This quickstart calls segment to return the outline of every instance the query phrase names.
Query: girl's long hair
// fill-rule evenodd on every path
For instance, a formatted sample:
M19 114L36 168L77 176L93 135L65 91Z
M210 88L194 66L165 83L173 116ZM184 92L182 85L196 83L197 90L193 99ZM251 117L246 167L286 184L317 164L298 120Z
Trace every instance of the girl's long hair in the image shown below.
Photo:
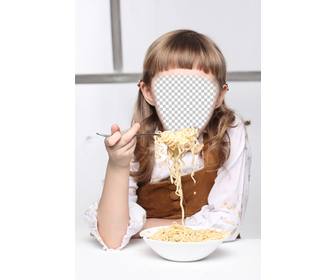
M163 35L153 42L149 48L144 59L142 81L150 88L152 78L159 72L177 68L191 69L195 68L214 75L220 88L226 83L226 65L224 57L218 47L211 39L204 35L190 30L176 30ZM226 161L229 156L230 150L230 141L227 130L233 126L235 119L235 115L233 111L227 107L224 100L220 107L216 108L206 128L203 133L204 144L210 151L214 151L218 158L218 167ZM155 160L154 153L154 142L153 137L138 137L136 147L134 153L134 161L138 162L139 166L138 170L130 173L140 186L150 182ZM156 128L163 129L162 125L158 117L155 107L146 102L140 89L135 106L132 122L140 122L140 133L145 132L154 132Z

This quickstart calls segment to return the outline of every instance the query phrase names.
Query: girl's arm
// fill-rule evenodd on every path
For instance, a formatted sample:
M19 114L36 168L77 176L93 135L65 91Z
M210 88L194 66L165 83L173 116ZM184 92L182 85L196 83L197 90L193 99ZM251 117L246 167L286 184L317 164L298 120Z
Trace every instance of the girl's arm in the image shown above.
M98 231L105 244L110 248L118 248L120 245L127 230L129 219L128 194L128 182L130 166L130 162L132 158L136 142L135 136L140 126L136 122L129 131L122 135L119 128L116 124L112 126L112 136L105 139L105 144L109 157L106 172L103 190L98 206L97 213Z

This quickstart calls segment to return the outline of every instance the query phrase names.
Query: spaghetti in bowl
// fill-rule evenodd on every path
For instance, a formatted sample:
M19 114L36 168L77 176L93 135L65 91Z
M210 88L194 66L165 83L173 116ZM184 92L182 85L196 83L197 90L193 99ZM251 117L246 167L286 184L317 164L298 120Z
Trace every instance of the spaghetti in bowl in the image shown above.
M205 258L215 251L222 242L227 238L228 234L225 232L214 229L211 229L193 226L189 226L187 227L179 225L174 225L170 226L163 226L146 229L140 232L140 235L148 246L160 256L166 259L174 261L196 261Z

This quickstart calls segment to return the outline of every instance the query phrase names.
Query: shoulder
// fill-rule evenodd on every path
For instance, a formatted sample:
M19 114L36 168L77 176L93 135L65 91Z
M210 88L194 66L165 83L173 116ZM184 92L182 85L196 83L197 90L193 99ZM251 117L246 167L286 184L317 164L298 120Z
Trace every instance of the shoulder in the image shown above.
M226 167L229 167L233 165L240 157L244 151L246 146L247 139L247 135L245 125L243 119L236 114L236 118L233 127L232 127L227 130L230 142L230 154L228 159L225 163Z
M236 114L235 115L235 120L232 127L228 129L228 136L229 134L231 144L237 144L239 143L244 144L246 140L246 130L244 122L241 117Z

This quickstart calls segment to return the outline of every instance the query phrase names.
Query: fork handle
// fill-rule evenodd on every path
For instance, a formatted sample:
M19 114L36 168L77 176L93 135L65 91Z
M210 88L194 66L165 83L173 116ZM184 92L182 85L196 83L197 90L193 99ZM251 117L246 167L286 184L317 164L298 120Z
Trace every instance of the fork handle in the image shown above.
M139 134L135 134L135 136L139 136L154 135L152 136L156 135L160 135L157 133L137 133ZM112 135L99 133L98 132L95 134L103 137L109 137Z

